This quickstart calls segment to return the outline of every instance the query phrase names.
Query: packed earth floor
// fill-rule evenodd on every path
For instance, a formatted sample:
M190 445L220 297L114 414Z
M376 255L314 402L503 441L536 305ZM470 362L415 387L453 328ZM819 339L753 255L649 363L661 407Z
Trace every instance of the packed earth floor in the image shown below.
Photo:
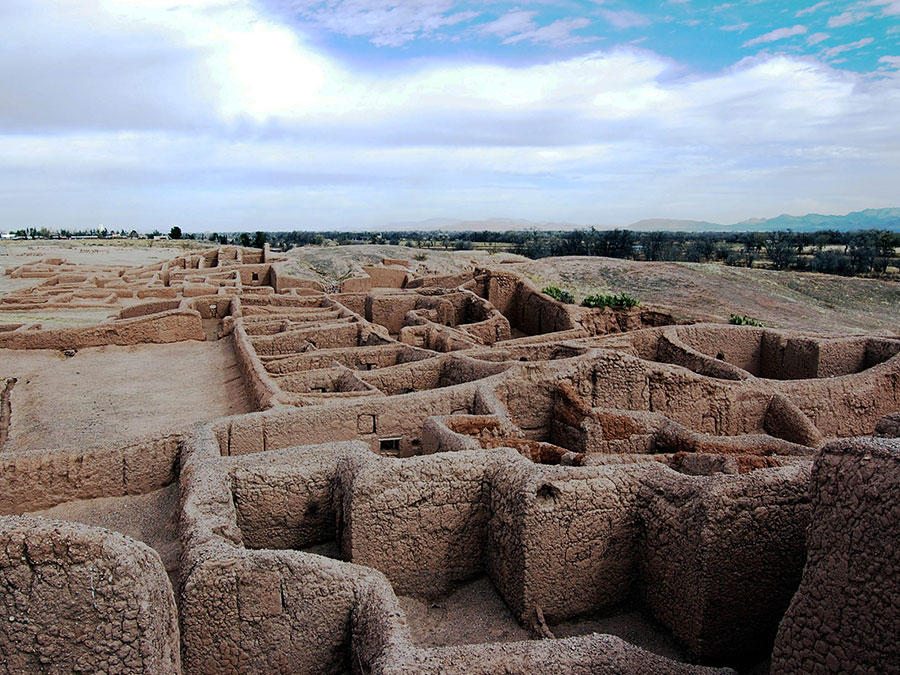
M591 309L557 301L500 264L444 276L416 276L405 259L386 259L333 287L287 273L284 259L265 249L220 247L142 266L75 264L49 257L6 269L11 289L0 301L0 534L0 673L756 673L898 673L900 664L900 339L891 335L831 335L704 322L662 306ZM27 317L56 312L108 317L98 322L48 326Z

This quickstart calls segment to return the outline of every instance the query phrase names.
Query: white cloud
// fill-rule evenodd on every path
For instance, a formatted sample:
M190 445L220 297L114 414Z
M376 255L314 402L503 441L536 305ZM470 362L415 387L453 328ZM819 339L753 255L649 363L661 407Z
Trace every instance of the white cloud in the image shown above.
M149 227L178 224L188 230L365 225L442 215L477 218L499 213L510 217L624 224L655 211L724 222L788 208L799 199L816 199L833 213L895 201L896 169L900 156L900 79L891 71L877 78L837 70L808 58L755 56L717 74L684 74L684 67L652 52L634 49L605 51L523 67L444 61L374 74L343 66L316 51L285 26L241 0L213 0L169 10L162 0L12 0L0 25L0 177L3 183L0 229L24 223L53 226L125 223ZM554 37L564 39L579 27L563 26ZM23 97L23 72L35 93Z
M881 7L882 11L881 16L887 17L888 16L900 16L900 0L871 0L865 5L876 7Z
M752 25L748 22L744 22L720 27L721 30L731 32L742 32L748 28Z
M316 23L330 31L351 37L366 37L377 46L400 46L409 41L433 35L441 29L467 22L478 16L480 12L470 11L454 11L459 3L454 0L261 0L265 5L273 7L283 15L297 14L306 19Z
M819 2L813 5L797 11L794 15L798 17L814 13L830 4L829 0L824 0L821 2Z
M587 18L576 18L574 19L561 19L544 26L512 35L504 40L502 44L513 44L524 41L530 42L534 44L543 44L556 46L593 41L598 38L573 35L572 32L585 28L591 24Z
M599 10L602 17L615 28L624 29L635 27L650 25L650 20L647 16L628 10L605 10Z
M480 24L477 29L480 33L502 37L533 30L537 27L533 20L537 13L536 11L523 11L511 11L490 22Z
M830 17L827 23L829 28L836 28L859 23L867 19L873 15L869 12L848 10L838 15Z
M792 27L779 28L745 42L742 46L745 48L759 44L772 42L807 33L807 27L799 24Z
M859 49L868 45L874 42L874 38L868 37L854 42L836 46L823 51L823 55L827 58L832 58L844 52Z

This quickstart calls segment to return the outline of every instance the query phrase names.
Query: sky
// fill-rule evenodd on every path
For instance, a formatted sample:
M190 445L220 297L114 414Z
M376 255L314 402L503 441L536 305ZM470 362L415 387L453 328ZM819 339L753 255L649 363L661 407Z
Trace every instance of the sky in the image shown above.
M694 219L726 224L784 213L841 213L900 204L900 0L712 1L547 0L540 2L409 0L1 0L0 5L0 231L26 227L166 230L176 224L186 232L358 228L437 218L482 220L496 217L616 228L647 217Z

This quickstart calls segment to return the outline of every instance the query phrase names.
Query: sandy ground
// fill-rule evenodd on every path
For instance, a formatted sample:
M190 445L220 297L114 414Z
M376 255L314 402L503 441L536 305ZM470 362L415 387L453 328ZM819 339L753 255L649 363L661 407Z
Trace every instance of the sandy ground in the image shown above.
M532 633L520 626L488 578L481 577L464 585L452 594L436 601L423 601L410 597L400 597L400 603L406 614L414 642L428 646L443 646L489 642L504 642L533 639ZM595 632L616 635L647 650L673 659L684 660L684 656L664 629L645 618L638 610L626 608L607 615L569 621L550 626L550 630L558 638L589 634Z
M78 522L115 531L134 538L152 547L158 552L167 571L172 575L178 571L180 551L178 532L179 491L177 482L166 487L141 495L133 496L100 498L70 502L27 514L52 519Z
M7 450L18 450L99 444L115 444L143 435L169 433L196 422L250 411L230 338L215 342L189 341L166 345L112 346L82 349L69 359L56 350L0 350L0 376L19 378L12 392L12 419Z
M62 258L72 263L81 264L126 265L142 265L169 259L180 255L187 249L212 247L211 243L186 240L181 242L140 240L127 241L119 240L15 240L0 243L0 266L6 268L20 265L26 262L35 262L47 257Z
M532 634L520 626L493 585L487 577L480 577L462 586L452 594L434 601L423 601L413 597L402 596L397 599L406 615L413 642L423 646L433 647L490 642L507 642L533 639ZM635 606L627 604L604 613L562 622L548 627L557 639L596 633L615 635L650 652L682 662L688 661L668 631L653 620L648 618ZM768 661L738 671L744 675L765 675L768 671Z

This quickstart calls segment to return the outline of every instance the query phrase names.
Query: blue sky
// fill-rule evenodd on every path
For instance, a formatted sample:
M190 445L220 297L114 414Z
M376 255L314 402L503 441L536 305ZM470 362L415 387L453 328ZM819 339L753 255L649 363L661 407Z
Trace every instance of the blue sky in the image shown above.
M480 219L497 217L618 227L643 218L670 217L733 223L746 218L895 206L900 170L900 0L781 2L622 1L460 2L449 0L202 0L3 0L0 11L0 230L31 226L219 230L367 227L437 217Z

